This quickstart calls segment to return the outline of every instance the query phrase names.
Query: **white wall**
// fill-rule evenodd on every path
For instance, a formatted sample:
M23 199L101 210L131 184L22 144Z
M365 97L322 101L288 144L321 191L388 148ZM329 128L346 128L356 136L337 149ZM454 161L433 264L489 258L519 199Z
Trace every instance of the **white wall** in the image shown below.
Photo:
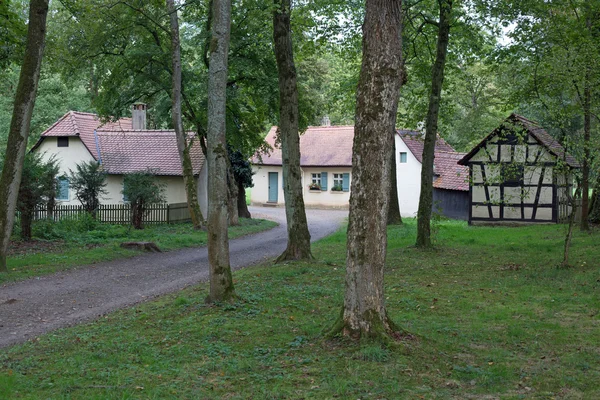
M418 211L419 198L420 194L421 176L421 163L415 157L400 137L395 134L395 155L397 168L396 173L398 195L400 211L403 217L414 217ZM407 163L400 163L400 152L407 152Z
M37 153L42 154L42 158L47 160L54 154L59 162L60 169L59 176L68 175L70 170L75 171L77 163L94 161L94 159L81 140L77 137L69 137L69 143L68 147L57 147L57 137L46 137L35 151ZM73 191L70 188L68 201L61 200L56 202L65 205L79 205L80 203L75 196Z
M179 176L157 176L156 178L161 184L165 185L165 192L166 203L183 203L187 201L183 177ZM123 175L109 175L107 178L107 185L105 189L108 193L101 198L101 204L120 204L124 203L122 194L123 184Z
M320 167L302 169L302 182L304 201L306 206L311 207L336 208L348 208L350 192L335 192L330 189L333 187L333 173L350 173L350 183L352 178L350 167L342 168ZM274 166L261 166L253 165L253 178L254 186L251 191L251 201L252 205L260 205L268 203L268 172L278 172L278 198L277 205L281 206L285 204L282 184L282 167ZM312 180L312 173L319 173L327 171L328 177L327 191L310 192L308 187Z

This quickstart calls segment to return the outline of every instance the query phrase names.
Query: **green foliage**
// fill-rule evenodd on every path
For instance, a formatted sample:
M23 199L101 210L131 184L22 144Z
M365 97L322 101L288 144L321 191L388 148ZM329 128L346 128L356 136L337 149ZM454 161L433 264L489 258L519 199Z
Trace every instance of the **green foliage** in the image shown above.
M76 196L87 212L94 218L100 202L100 196L109 193L105 190L106 184L106 173L98 162L94 161L86 162L85 161L76 165L76 172L70 170L69 174L71 187L74 191Z
M15 61L21 58L21 54L23 50L24 39L26 34L26 26L25 22L26 18L21 2L17 0L3 0L0 4L0 70L4 69L11 61Z
M57 177L59 171L58 160L53 156L45 160L44 154L34 153L29 153L25 158L17 202L17 209L21 214L21 237L26 240L31 238L31 228L32 218L35 208L40 205L49 203L52 204L56 193Z
M125 199L131 204L132 212L132 225L137 229L142 229L142 224L143 216L147 211L145 206L155 203L161 203L165 202L165 185L157 181L152 170L136 172L124 175L123 180L123 188L122 193Z
M254 186L252 178L253 174L252 167L247 157L246 157L239 151L234 151L228 146L229 157L234 176L237 182L241 183L245 188L249 188Z

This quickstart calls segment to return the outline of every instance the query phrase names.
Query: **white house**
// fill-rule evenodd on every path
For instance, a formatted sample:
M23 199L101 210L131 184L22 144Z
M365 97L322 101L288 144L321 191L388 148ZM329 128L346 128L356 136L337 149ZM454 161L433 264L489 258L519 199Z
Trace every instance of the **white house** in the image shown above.
M354 126L317 126L308 128L300 137L302 181L305 205L311 207L348 208L352 174L352 148L354 133ZM402 216L414 216L418 209L421 175L421 161L423 145L421 134L413 131L399 130L395 136L398 197ZM254 156L251 161L254 173L254 186L251 193L251 201L253 205L280 206L284 204L282 175L282 162L280 144L275 142L277 127L273 127L264 140L272 147L272 151ZM444 198L458 194L465 199L458 201L459 205L465 202L464 210L467 210L468 198L463 195L468 192L468 170L455 164L461 157L440 137L436 144L436 174L433 178L438 196ZM318 184L320 189L311 191L313 184Z
M145 105L137 103L134 107L134 118L122 118L114 122L102 123L96 114L70 111L44 132L31 151L41 153L46 159L54 155L59 161L59 188L56 201L61 204L72 205L80 204L69 185L68 175L80 162L98 161L108 174L106 191L109 192L100 199L102 204L117 204L125 202L121 192L123 188L123 175L132 172L152 170L157 180L165 185L166 203L186 203L186 194L183 181L181 164L176 144L175 132L171 130L145 130L146 110ZM207 209L207 173L203 155L198 141L196 139L190 151L195 176L198 180L198 193L201 208L204 214ZM193 133L188 133L189 139L193 138Z

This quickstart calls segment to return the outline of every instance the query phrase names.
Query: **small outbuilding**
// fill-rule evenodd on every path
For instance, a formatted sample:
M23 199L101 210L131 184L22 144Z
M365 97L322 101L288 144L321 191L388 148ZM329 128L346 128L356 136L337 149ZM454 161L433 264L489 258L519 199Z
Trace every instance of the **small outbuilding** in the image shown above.
M562 145L535 122L513 113L457 163L469 167L470 196L469 223L555 223L565 220L570 213L569 196L573 189L573 170L581 167L578 161L566 152Z

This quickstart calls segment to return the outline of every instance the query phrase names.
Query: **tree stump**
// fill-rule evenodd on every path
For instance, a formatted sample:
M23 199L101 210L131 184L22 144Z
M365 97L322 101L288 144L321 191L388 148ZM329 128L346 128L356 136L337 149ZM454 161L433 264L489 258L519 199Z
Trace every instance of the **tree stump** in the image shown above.
M120 247L128 249L144 251L151 252L162 252L154 242L125 242L121 243Z

